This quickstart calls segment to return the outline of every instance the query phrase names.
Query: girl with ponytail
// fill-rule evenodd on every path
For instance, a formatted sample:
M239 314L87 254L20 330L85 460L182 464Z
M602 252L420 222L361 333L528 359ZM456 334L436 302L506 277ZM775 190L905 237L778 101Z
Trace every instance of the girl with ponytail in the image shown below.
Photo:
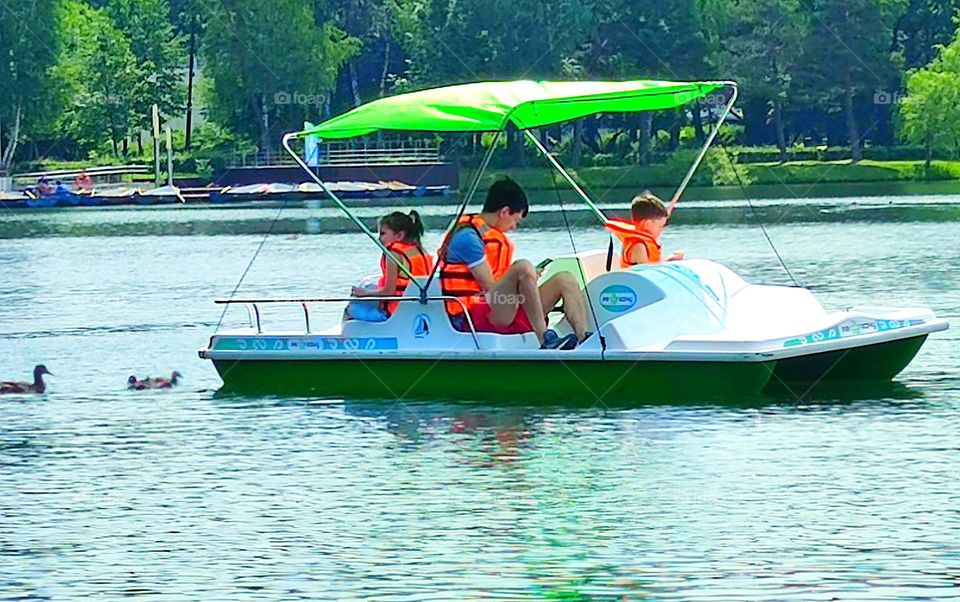
M407 214L394 211L379 220L379 238L381 242L412 276L429 276L433 269L433 257L423 249L421 241L424 230L422 219L414 209ZM380 261L381 276L375 289L353 286L350 293L356 297L384 297L403 296L409 284L409 276L397 266L397 262L390 260L384 255ZM399 301L386 301L372 308L367 304L352 302L348 307L348 316L367 321L385 321L399 306Z

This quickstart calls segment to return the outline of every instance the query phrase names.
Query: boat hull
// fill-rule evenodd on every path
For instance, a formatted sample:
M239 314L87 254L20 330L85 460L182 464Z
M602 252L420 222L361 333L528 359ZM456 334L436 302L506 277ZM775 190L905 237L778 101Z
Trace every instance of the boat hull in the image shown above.
M212 360L224 383L221 392L254 395L288 395L338 398L403 400L412 399L438 399L524 403L577 403L587 405L638 401L667 403L682 399L717 401L727 399L735 402L759 393L770 378L776 362L633 361L579 360L504 360L398 359L253 360Z
M927 338L926 334L873 344L799 356L778 360L771 383L774 386L778 381L806 383L825 383L845 381L889 381L902 371L916 355Z

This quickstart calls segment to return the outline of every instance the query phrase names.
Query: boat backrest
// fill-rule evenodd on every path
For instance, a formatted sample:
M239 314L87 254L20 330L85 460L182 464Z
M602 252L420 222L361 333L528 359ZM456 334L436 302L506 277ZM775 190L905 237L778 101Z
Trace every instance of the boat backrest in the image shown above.
M396 341L397 348L403 350L442 350L445 355L465 351L475 351L478 343L482 350L503 350L536 348L540 345L534 334L502 335L487 333L476 333L476 340L471 332L460 332L454 328L442 300L433 300L423 304L412 301L401 301L392 315L385 322L366 322L358 320L347 320L342 325L342 336L362 338L369 337L387 337ZM434 278L427 291L429 298L442 296L438 279ZM406 297L419 298L419 289L411 284L406 290ZM418 282L426 282L426 277L415 277Z

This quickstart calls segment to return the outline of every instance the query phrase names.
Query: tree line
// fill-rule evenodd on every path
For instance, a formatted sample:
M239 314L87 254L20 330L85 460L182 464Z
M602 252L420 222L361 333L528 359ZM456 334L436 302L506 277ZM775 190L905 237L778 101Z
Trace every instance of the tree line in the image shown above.
M73 159L142 155L152 104L157 104L164 119L185 118L188 132L180 143L230 144L262 149L275 147L282 133L384 95L436 85L490 79L735 79L741 84L742 145L775 145L784 160L790 147L802 143L848 146L851 159L860 160L865 145L892 145L902 141L956 153L959 136L948 108L960 82L960 50L952 51L959 0L20 0L0 5L0 50L5 58L0 69L0 171L9 170L14 162L46 157ZM701 112L687 110L663 115L626 117L617 122L640 157L648 156L651 144L675 150L687 130L702 137ZM572 151L603 151L598 120L586 120L573 126ZM206 107L202 132L195 131L193 106Z

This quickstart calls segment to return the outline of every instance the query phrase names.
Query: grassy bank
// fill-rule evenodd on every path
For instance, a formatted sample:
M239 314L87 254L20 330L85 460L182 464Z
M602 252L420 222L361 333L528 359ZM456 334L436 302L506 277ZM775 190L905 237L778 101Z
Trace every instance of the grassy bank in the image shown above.
M877 161L865 160L855 164L845 161L828 162L808 161L791 162L786 164L762 163L745 164L740 166L745 172L750 186L805 184L866 183L937 181L960 180L960 161L934 161L929 170L925 169L923 161ZM590 189L601 190L616 188L636 189L666 187L675 187L685 175L688 165L662 164L652 165L589 167L570 170L576 179ZM508 175L531 189L551 189L555 186L552 174L557 173L546 166L490 170L481 181L481 189L487 187L499 176ZM711 186L718 185L709 165L705 163L694 176L691 186ZM462 169L460 181L461 190L465 190L475 174L474 169ZM555 179L560 186L566 186L558 174ZM736 184L736 180L721 183Z

